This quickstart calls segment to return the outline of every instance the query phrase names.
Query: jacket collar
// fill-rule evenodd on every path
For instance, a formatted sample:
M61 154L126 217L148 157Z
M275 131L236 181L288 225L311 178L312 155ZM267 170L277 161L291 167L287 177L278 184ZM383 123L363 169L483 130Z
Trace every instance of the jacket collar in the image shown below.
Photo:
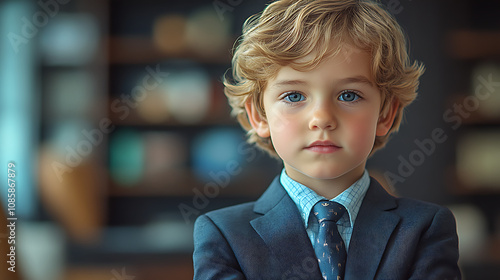
M256 202L254 206L254 212L261 214L265 214L272 209L278 204L279 204L281 200L288 196L285 190L281 184L279 180L279 176L276 176L268 188Z
M375 279L376 273L389 239L400 220L399 216L391 211L397 207L396 199L387 193L379 183L375 179L371 178L371 183L361 207L353 230L348 253L345 276L346 279Z
M287 279L297 277L307 277L301 279L321 279L321 275L314 251L297 208L282 186L279 181L277 176L270 186L257 202L254 207L255 212L263 215L249 222L260 236L277 259L280 265L279 270L282 274L281 279Z
M298 209L279 182L279 177L276 177L266 191L255 203L254 212L263 215L251 221L253 227L273 253L281 265L280 270L285 273L291 273L295 270L308 272L308 279L320 279L321 275L314 251L301 219ZM360 209L351 238L346 266L345 279L373 279L375 275L384 251L391 235L400 220L399 216L390 211L398 207L395 198L387 193L375 179L371 178L369 188Z

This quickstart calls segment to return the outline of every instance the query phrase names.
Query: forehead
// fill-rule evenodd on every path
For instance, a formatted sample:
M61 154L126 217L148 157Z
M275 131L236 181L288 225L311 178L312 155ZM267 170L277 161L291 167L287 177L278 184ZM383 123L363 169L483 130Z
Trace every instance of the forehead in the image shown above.
M305 65L318 58L319 53L315 52L296 60L287 66L281 67L274 78L269 81L272 83L284 79L290 79L311 76L311 78L340 79L347 79L351 77L364 77L371 82L374 83L372 68L372 60L369 52L361 49L349 44L343 44L320 59L318 64L314 67L302 67Z

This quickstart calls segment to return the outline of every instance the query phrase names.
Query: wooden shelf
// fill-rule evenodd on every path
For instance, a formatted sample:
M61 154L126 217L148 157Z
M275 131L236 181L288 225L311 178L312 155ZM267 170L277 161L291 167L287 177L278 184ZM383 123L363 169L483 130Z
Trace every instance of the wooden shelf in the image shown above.
M496 195L500 196L500 182L496 188L494 187L483 186L477 185L473 186L464 184L459 178L456 167L455 166L451 166L447 168L446 175L447 180L446 181L448 185L449 192L453 194L462 196L479 195L485 195L489 196L492 195Z
M146 176L137 184L126 186L119 185L110 178L109 187L109 195L114 196L187 196L192 195L191 188L185 186L195 186L200 184L190 175L189 170L185 169L186 170L181 170L174 172L169 172L163 176L156 176L153 178Z
M109 196L135 196L139 197L156 196L185 197L191 197L195 195L192 189L196 189L203 193L204 191L204 186L210 183L214 183L218 186L219 196L223 197L228 196L232 197L236 196L243 197L258 197L264 192L272 180L269 176L253 176L256 174L267 174L263 167L259 171L256 167L246 171L245 174L240 174L235 176L231 176L228 184L224 187L219 186L216 182L202 182L196 179L194 175L187 169L174 180L169 180L165 178L159 181L157 177L155 181L143 181L135 185L129 186L120 186L110 179L108 192Z
M190 123L185 123L178 121L173 118L169 118L169 119L159 123L147 122L143 120L135 113L132 112L130 116L123 120L115 115L111 115L110 118L113 124L119 126L125 126L145 128L153 128L157 127L168 128L193 128L203 126L219 126L221 125L228 126L232 125L237 126L238 124L235 119L227 118L218 118L214 115L210 114L200 122Z
M446 39L446 47L452 57L459 59L481 59L495 57L500 57L500 30L496 31L474 30L457 30L450 33Z
M463 123L467 125L500 125L500 118L494 118L487 116L480 112L476 111L475 112L471 112L469 117L467 118L463 118Z
M194 60L200 63L223 64L229 64L231 60L231 54L232 44L226 47L227 51L221 51L219 55L214 55L206 56L200 55L187 49L177 54L166 54L154 46L152 38L144 36L129 36L125 37L109 37L106 44L108 47L108 56L110 64L143 64L156 63L170 59L187 59Z
M446 107L454 111L454 104L462 105L463 109L461 109L465 112L463 116L459 112L453 113L458 117L459 117L463 124L468 125L500 125L500 117L492 117L485 114L479 110L467 111L464 104L466 98L471 95L463 94L455 94L453 98L450 99ZM500 107L499 110L500 112Z

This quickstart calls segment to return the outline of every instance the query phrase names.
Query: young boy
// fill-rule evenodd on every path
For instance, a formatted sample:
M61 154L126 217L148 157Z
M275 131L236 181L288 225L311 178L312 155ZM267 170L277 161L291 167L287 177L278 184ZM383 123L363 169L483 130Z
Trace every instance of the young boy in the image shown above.
M225 81L225 92L240 123L248 132L248 140L283 161L284 169L257 201L210 212L199 217L195 224L194 279L461 279L458 266L458 242L454 217L448 209L437 205L389 195L365 170L367 158L386 143L390 134L399 128L404 108L414 100L423 66L409 62L404 35L392 16L375 3L361 0L280 0L270 4L261 14L251 17L244 25L242 37L233 57L233 78Z

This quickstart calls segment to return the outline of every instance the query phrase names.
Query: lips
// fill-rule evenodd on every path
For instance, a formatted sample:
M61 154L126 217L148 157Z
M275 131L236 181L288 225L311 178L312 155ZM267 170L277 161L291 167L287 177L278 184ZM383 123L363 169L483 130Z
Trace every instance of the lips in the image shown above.
M306 147L305 149L313 152L326 154L327 153L332 153L340 149L341 148L330 141L315 141Z

